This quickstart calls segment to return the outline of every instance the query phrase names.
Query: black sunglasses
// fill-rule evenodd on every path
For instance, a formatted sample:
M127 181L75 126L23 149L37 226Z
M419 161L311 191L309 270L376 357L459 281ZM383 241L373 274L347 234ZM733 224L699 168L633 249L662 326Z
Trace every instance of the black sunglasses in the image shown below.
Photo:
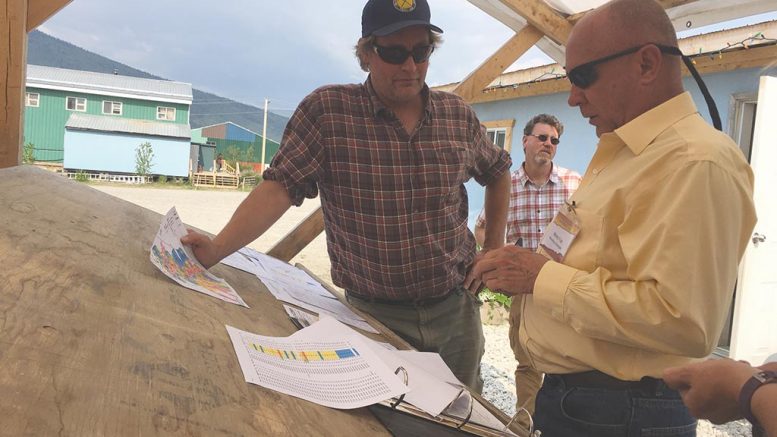
M399 65L404 64L408 58L412 56L414 63L419 64L428 61L434 49L434 45L420 45L415 47L411 50L407 50L405 47L399 46L389 46L387 47L374 44L374 50L383 61L390 64Z
M561 140L557 137L551 137L547 135L543 134L536 135L534 134L530 134L526 136L529 136L536 137L539 141L545 143L550 137L550 141L552 145L558 145L560 141Z
M682 56L682 52L676 47L672 47L658 44L648 43L621 51L580 65L567 72L567 76L570 82L575 86L579 88L584 89L593 84L598 78L597 72L595 68L598 65L618 58L630 54L634 53L648 45L655 45L662 53L667 54Z

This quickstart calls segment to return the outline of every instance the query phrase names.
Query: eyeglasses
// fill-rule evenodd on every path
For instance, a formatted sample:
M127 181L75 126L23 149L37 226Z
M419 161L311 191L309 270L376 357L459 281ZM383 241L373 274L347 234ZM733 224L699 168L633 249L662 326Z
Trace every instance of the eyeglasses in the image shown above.
M572 84L578 88L585 89L594 83L598 78L597 72L594 67L598 65L638 51L648 45L655 45L662 53L667 54L682 56L682 52L676 47L672 47L658 44L649 43L634 47L603 57L578 66L567 72L567 77Z
M404 64L408 58L412 56L414 63L419 64L428 61L434 49L434 45L423 45L415 46L411 51L401 46L381 46L374 44L374 50L383 61L390 64L399 65Z
M547 135L543 134L536 135L532 134L526 135L529 136L536 137L539 141L545 143L550 137L550 141L552 145L558 145L560 141L561 140L557 137L551 137Z

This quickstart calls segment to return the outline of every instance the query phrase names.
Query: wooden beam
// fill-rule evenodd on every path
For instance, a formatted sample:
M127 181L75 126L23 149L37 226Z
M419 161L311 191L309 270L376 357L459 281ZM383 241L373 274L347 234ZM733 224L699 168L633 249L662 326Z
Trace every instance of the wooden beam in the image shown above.
M527 22L538 29L555 42L562 45L566 43L570 32L573 26L565 17L547 5L544 0L500 0L504 5L523 17L527 20Z
M747 48L724 52L722 56L715 54L702 55L694 58L696 68L702 75L741 69L763 67L775 64L777 57L777 44ZM516 99L534 96L551 94L569 91L570 87L569 81L565 78L554 79L537 82L523 83L512 86L484 90L469 103L484 103L503 100ZM683 67L683 75L688 76L689 72Z
M73 0L28 0L26 26L27 32L32 31L65 6Z
M320 207L312 213L272 248L267 253L267 254L281 260L288 262L293 258L324 230L324 221L322 209Z
M473 99L496 78L501 74L521 56L542 38L543 33L535 27L531 25L527 25L512 37L503 45L488 59L462 81L457 86L452 92L462 97L464 100L469 102Z
M0 52L0 104L0 169L19 165L20 161L23 136L23 105L26 71L26 43L27 35L26 30L27 0L5 0L5 7L0 7L0 46L5 47Z
M665 9L669 9L675 7L681 6L687 4L693 3L698 1L700 0L657 0L658 3Z

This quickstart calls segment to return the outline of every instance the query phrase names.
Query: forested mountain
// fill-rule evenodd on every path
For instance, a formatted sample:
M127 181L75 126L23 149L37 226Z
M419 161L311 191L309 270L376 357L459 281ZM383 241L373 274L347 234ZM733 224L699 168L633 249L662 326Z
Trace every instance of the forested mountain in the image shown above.
M28 64L106 73L116 72L121 75L155 79L165 79L112 60L36 30L29 34L28 43ZM195 128L230 121L260 134L262 130L263 109L228 99L196 89L197 84L193 84L193 100L190 119L191 127ZM280 140L288 118L268 111L267 130L267 137L276 141Z

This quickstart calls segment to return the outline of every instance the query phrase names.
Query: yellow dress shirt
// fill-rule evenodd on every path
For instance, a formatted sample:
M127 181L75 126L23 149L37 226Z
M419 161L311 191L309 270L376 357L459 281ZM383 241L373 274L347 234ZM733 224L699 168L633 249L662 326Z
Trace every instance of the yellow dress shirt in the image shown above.
M571 373L595 369L624 380L637 380L644 376L660 377L663 369L707 356L716 345L726 319L738 273L738 265L757 219L752 198L753 174L740 149L726 134L716 131L701 118L689 94L685 92L652 109L613 132L602 136L579 188L571 198L581 227L562 264L550 261L541 269L532 294L524 299L519 338L534 367L547 373Z

